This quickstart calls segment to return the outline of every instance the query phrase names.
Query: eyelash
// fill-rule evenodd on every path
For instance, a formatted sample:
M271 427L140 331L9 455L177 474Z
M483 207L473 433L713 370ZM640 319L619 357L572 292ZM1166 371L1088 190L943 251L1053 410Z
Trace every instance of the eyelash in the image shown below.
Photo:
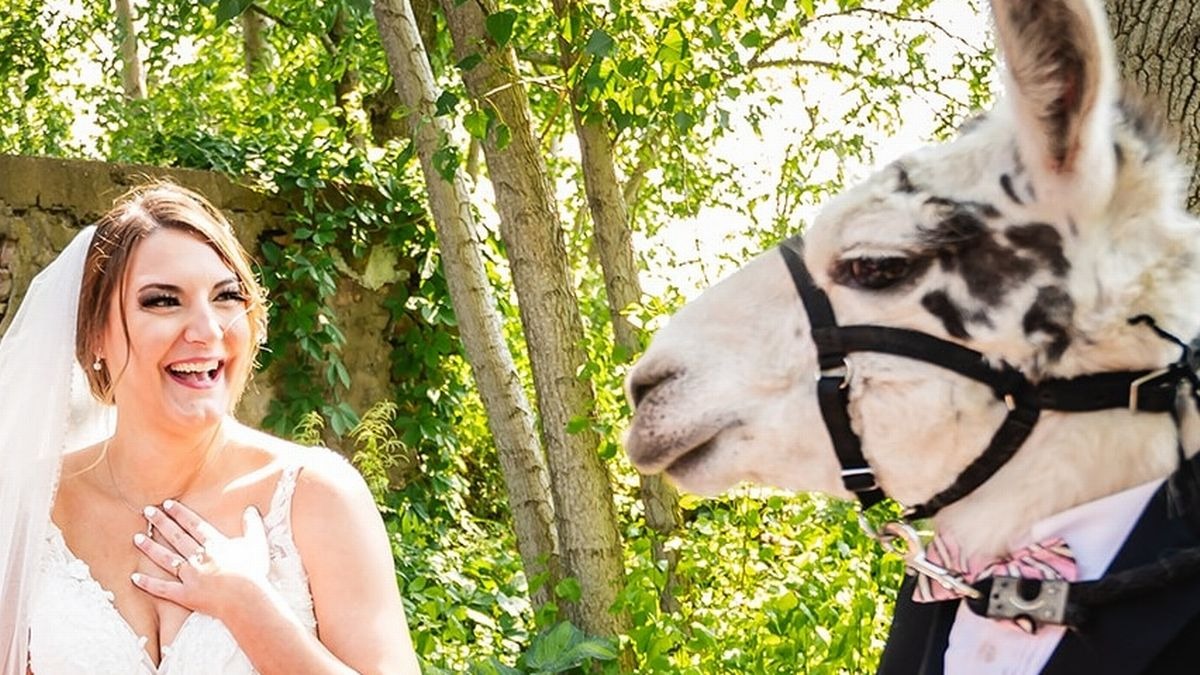
M144 298L140 301L140 305L144 308L158 308L179 306L179 300L175 296L163 294L151 296ZM216 296L216 301L220 302L227 301L234 301L240 303L246 302L247 298L240 290L228 290L220 293Z
M139 304L145 308L156 308L179 305L178 299L170 295L156 295L143 298Z

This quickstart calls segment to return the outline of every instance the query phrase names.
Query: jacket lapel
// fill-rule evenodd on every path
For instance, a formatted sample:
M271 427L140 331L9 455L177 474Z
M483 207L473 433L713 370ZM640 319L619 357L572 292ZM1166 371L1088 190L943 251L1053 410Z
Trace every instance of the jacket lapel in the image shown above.
M1200 578L1193 578L1163 590L1098 611L1082 630L1068 633L1062 640L1043 671L1043 675L1064 675L1078 673L1140 673L1200 612ZM1152 498L1107 571L1116 572L1154 562L1166 552L1197 546L1197 538L1183 519L1169 514L1167 483L1163 484Z
M877 675L943 675L945 653L949 635L960 600L955 600L931 603L917 603L912 599L917 577L906 574L897 595L892 624Z

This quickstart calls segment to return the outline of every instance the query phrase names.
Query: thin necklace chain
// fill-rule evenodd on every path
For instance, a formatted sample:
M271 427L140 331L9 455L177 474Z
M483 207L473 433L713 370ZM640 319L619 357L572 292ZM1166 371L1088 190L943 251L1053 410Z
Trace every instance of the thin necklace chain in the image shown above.
M132 512L144 516L144 510L137 507L127 499L115 477L108 452L111 437L106 440L102 450L109 479L119 500ZM174 497L167 498L178 501L188 492L205 468L214 453L211 449L211 440L210 447L204 459ZM147 519L145 535L148 539L153 537L153 523Z

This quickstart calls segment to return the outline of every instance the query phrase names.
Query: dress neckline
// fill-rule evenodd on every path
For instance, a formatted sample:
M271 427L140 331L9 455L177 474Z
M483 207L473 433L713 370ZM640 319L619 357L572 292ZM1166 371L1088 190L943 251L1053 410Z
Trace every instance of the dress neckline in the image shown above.
M103 607L115 617L116 621L137 646L145 665L154 673L163 673L174 647L199 614L195 611L189 612L169 644L159 643L159 660L157 664L146 649L148 637L139 635L115 604L115 594L96 579L91 570L90 564L77 556L67 543L64 534L51 517L48 524L51 536L56 538L67 558L67 562L79 564L85 576L84 581L95 589ZM263 515L264 528L268 535L288 514L280 512L290 504L290 499L286 499L285 493L291 490L300 465L294 463L285 465L276 481L267 513Z

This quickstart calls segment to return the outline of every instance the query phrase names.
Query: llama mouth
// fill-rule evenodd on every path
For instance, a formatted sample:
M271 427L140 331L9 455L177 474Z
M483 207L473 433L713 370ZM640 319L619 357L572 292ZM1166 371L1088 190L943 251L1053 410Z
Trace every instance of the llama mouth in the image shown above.
M664 469L665 473L673 478L678 478L689 473L698 466L704 463L707 457L711 455L716 445L716 435L676 458Z

